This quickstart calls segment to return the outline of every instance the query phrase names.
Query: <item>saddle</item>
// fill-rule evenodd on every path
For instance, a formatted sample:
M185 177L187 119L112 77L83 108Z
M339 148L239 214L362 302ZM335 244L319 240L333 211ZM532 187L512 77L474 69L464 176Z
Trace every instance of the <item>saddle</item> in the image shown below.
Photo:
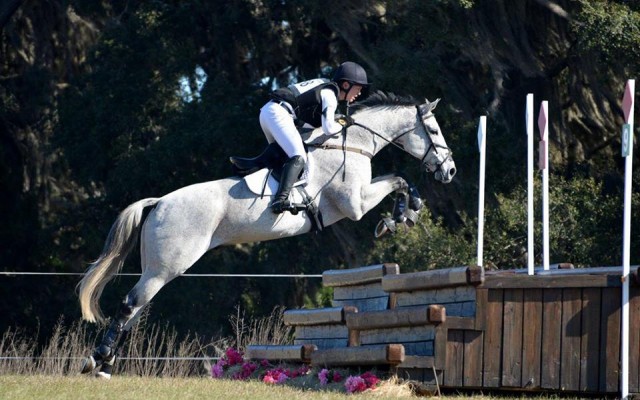
M230 161L235 174L242 177L250 191L261 197L274 195L277 191L284 163L288 160L288 157L278 144L270 143L261 154L254 158L250 158L231 156ZM322 231L324 227L321 213L311 197L305 189L307 171L302 172L302 178L297 181L293 186L290 194L290 198L295 206L295 210L291 210L291 214L297 215L299 211L305 211L309 216L312 223L312 229L317 232Z

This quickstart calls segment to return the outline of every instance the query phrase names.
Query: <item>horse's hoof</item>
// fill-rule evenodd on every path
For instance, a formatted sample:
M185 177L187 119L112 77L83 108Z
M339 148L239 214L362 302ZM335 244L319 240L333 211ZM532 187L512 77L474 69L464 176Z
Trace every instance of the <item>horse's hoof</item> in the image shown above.
M93 356L88 356L90 357L86 357L83 361L83 364L81 372L82 374L86 374L91 372L96 368L97 364Z
M396 224L394 220L390 218L383 218L377 225L375 229L374 235L376 239L381 237L387 233L389 232L393 233L397 230Z
M405 224L410 228L412 228L416 223L419 217L417 212L410 209L406 209L403 214L405 217Z
M101 364L100 369L96 374L96 378L109 380L111 377L113 369L113 366L115 362L115 356L111 356L109 360L106 360Z
M103 371L98 371L95 375L95 377L99 379L110 380L111 378L111 374Z

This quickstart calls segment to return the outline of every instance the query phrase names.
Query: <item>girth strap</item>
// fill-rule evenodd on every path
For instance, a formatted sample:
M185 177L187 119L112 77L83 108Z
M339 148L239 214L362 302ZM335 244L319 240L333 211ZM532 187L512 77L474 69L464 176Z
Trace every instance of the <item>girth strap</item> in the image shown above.
M338 150L344 150L361 154L369 158L373 158L373 154L364 150L357 148L348 146L336 145L328 144L324 144L308 143L306 147L311 147L323 149Z

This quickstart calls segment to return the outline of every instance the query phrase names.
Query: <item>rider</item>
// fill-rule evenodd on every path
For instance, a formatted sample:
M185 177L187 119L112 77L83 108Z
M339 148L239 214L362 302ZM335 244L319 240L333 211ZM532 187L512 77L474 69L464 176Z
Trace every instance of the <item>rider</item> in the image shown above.
M275 90L271 95L271 100L262 107L259 118L261 127L269 143L277 142L289 158L285 162L278 189L271 203L271 210L277 214L292 210L294 206L288 199L292 187L303 170L306 163L306 154L302 139L296 127L307 125L316 128L321 126L325 133L331 135L337 134L345 127L351 124L352 120L347 116L339 116L335 122L338 101L353 102L360 94L363 88L369 85L366 72L363 67L356 63L348 61L340 65L335 72L331 81L324 79L313 79Z

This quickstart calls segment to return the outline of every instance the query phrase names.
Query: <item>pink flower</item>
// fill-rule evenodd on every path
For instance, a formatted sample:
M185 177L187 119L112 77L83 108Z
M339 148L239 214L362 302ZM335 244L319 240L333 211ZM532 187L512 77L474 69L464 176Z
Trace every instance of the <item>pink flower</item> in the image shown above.
M367 386L367 388L373 388L378 384L379 380L373 373L369 372L365 372L365 373L361 375L361 377L365 382Z
M211 370L211 374L213 378L221 378L223 374L224 370L223 368L224 364L224 362L220 362L223 360L219 360L217 363L212 366Z
M232 366L243 363L243 354L235 349L234 348L230 348L226 350L225 355L229 366Z
M289 378L296 378L305 375L309 372L309 367L305 365L304 365L293 371L287 370L286 373L287 374Z
M338 371L334 371L332 379L332 382L341 382L343 378Z
M240 380L244 380L250 377L253 372L255 372L258 367L255 363L251 362L247 362L242 364L240 370L235 372L232 377L234 379Z
M345 383L345 387L348 393L352 393L361 392L367 389L367 386L365 380L359 376L349 376L346 381Z
M283 370L281 367L276 369L268 370L265 375L263 379L264 382L269 383L276 384L280 384L286 381L289 377L286 370Z
M328 382L328 377L329 371L325 368L326 369L322 369L318 374L318 377L320 381L321 385L326 385Z
M288 377L285 373L281 373L277 378L277 383L280 384L284 383L288 378Z

